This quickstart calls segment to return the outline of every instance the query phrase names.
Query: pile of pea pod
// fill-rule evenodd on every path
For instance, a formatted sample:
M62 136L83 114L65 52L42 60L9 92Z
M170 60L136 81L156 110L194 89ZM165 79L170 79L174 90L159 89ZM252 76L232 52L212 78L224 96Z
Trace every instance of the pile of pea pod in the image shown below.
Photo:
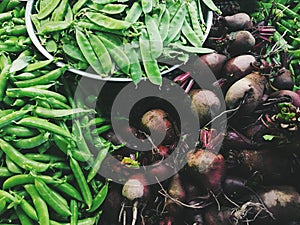
M299 89L300 85L300 46L300 37L299 33L300 29L300 3L296 1L282 0L278 1L268 0L258 1L257 3L260 10L257 11L252 14L252 18L257 22L264 21L265 25L273 26L276 30L273 35L273 41L276 42L286 50L290 56L289 65L289 69L293 75L295 80L295 89Z
M133 1L125 0L84 0L78 1L40 0L35 3L36 13L31 18L41 42L50 53L63 58L65 62L75 68L85 70L89 65L98 74L104 77L110 76L117 77L130 77L137 84L143 77L147 77L152 83L160 85L162 81L160 73L166 66L187 62L190 53L208 53L214 50L202 48L205 29L204 8L219 12L212 0L196 0L186 1L182 0L174 1L170 0L166 1L150 0Z
M43 59L30 42L24 42L20 45L20 41L28 39L27 32L19 32L19 28L24 20L24 4L19 1L2 1L0 5L1 13L0 18L11 17L1 25L6 31L1 40L5 40L0 45L0 197L0 224L50 224L54 225L65 224L97 224L102 212L101 206L108 192L110 182L97 173L107 154L119 148L101 137L101 134L111 128L107 121L93 110L86 106L84 99L74 99L73 89L75 84L76 76L68 73L66 67L57 68L53 60ZM12 40L12 36L18 41L13 44L6 40ZM15 26L17 33L10 31ZM16 16L19 12L19 16L12 19L11 15Z

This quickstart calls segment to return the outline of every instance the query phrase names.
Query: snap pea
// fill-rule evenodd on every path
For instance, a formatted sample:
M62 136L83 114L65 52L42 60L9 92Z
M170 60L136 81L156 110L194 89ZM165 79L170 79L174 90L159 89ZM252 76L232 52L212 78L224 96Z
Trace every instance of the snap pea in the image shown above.
M92 195L89 187L82 170L78 162L72 157L70 157L70 166L73 173L75 177L77 183L82 194L82 196L86 205L87 205L88 209L91 207L92 203Z
M36 161L44 162L49 163L61 161L65 160L63 159L65 158L60 156L49 154L32 153L31 153L26 153L25 156L29 159Z
M27 30L25 25L15 25L17 26L10 27L6 29L6 34L9 35L16 35L20 36L21 35L25 35L27 34Z
M0 118L4 116L8 115L15 111L16 110L11 109L8 109L4 110L0 110Z
M197 6L195 1L192 1L187 3L188 10L190 17L193 30L202 43L204 36L203 32L200 25L197 10ZM195 46L198 47L202 47L200 46Z
M13 23L16 24L21 25L25 25L25 20L22 18L13 17L12 20Z
M101 206L105 199L108 193L109 187L109 183L107 180L106 182L99 192L98 192L93 200L91 208L90 208L89 212L93 212L95 211Z
M300 18L299 14L296 12L295 12L286 6L282 4L277 2L276 5L279 9L283 11L287 16L294 18Z
M213 0L203 0L203 3L209 8L213 11L214 11L219 14L221 14L222 13L220 9L214 4Z
M98 25L90 22L91 21L82 20L80 20L77 22L76 23L78 26L79 27L83 29L97 31L108 33L116 34L120 36L123 36L122 30L117 30L111 29L104 27Z
M4 97L4 95L6 88L9 77L9 71L11 66L11 62L10 58L3 53L3 54L0 55L0 70L1 68L0 77L0 101L2 101Z
M55 109L71 109L71 106L52 97L46 98L37 97L34 99L46 102L49 106L50 104L50 108Z
M94 163L91 168L87 177L87 182L89 183L97 174L102 164L102 163L106 157L109 151L110 146L104 146L103 148L99 149L98 155L97 156L94 162Z
M132 5L130 9L128 10L125 18L123 19L126 21L132 24L137 22L141 15L143 11L142 12L142 8L139 2L137 1L135 1Z
M66 54L70 57L77 60L84 62L87 62L82 53L78 47L70 44L63 44L62 48L65 54Z
M89 20L98 25L110 29L120 30L129 28L131 24L128 22L124 20L119 20L105 15L101 13L92 12L88 12L85 14Z
M151 53L152 58L155 59L159 57L162 53L163 49L163 42L159 32L158 27L155 21L150 15L146 14L145 17L145 21L146 27L150 41L150 45Z
M0 44L0 51L11 53L20 53L23 49L22 47L18 46L13 46L4 44Z
M11 177L13 175L9 170L7 167L0 167L0 178Z
M73 14L75 14L89 1L87 0L80 0L76 2L73 6L72 10Z
M21 3L20 0L10 0L6 7L6 10L11 10L15 8Z
M77 225L78 223L78 205L76 201L77 200L71 200L70 204L71 212L72 213L70 221L70 225Z
M0 14L0 22L8 21L8 20L12 19L13 15L12 16L12 11L9 12L1 13Z
M67 10L68 4L68 0L62 0L57 7L53 12L51 18L52 21L61 21L63 20Z
M152 10L153 4L152 0L141 0L142 9L144 13L145 14L150 13Z
M103 70L105 74L109 74L111 71L113 67L113 63L112 63L110 55L107 49L99 37L93 34L89 34L88 37L93 49L99 60L102 66Z
M34 63L28 65L24 70L24 72L29 72L41 69L49 65L53 62L53 59L47 59L49 60L44 60L38 61Z
M63 21L49 21L45 23L40 27L39 31L39 34L48 34L54 32L62 31L65 30L71 26L71 22Z
M15 163L7 156L6 157L6 165L9 171L15 174L21 174L23 172L21 168Z
M37 73L33 73L26 72L19 74L15 74L11 77L14 77L12 78L18 81L21 81L35 78L41 74Z
M0 215L7 209L6 198L5 197L1 197L0 200Z
M85 34L78 29L75 29L76 35L76 39L80 49L84 56L86 60L91 66L99 75L103 74L103 70L101 65L88 39Z
M62 67L51 71L48 73L44 75L38 77L23 81L18 81L14 82L15 85L20 88L25 87L29 87L37 85L41 85L56 81L59 77L63 75L67 69L66 67Z
M74 17L72 9L69 3L68 2L66 11L65 16L65 21L70 22L74 21L73 20L73 16Z
M94 10L104 13L108 15L113 15L122 13L128 6L129 5L121 4L110 4L110 3L103 5L95 3L91 3L93 4L89 4L88 7Z
M0 12L1 14L4 10L5 12L5 10L7 6L10 1L11 0L4 0L0 2Z
M37 172L42 172L46 171L49 167L49 166L50 165L39 162L34 161L27 158L20 152L17 150L7 142L2 139L0 139L0 147L3 152L15 163L20 167L26 170L33 170Z
M66 205L65 201L62 201L56 194L52 194L54 193L53 190L50 189L45 182L39 179L35 179L34 182L35 187L42 198L45 202L47 202L50 207L61 216L65 216L67 217L71 215L71 213L68 205Z
M33 222L22 209L20 206L15 206L14 208L17 216L19 220L21 225L32 225L33 223Z
M161 18L159 25L159 30L161 38L164 41L167 37L168 33L170 24L170 14L168 8L166 8Z
M130 63L130 74L132 79L135 84L137 84L141 81L143 74L143 72L141 66L140 61L138 57L138 54L132 46L133 45L127 44L126 44L124 49L127 56L128 56Z
M38 219L39 224L48 225L50 224L50 218L49 214L48 207L45 201L43 200L33 184L28 184L24 186L25 189L33 200L33 203L37 213Z
M112 41L103 35L99 35L99 37L103 43L105 45L111 56L114 60L122 72L123 71L125 74L129 74L130 64L130 62L127 56L124 52L121 46L119 46Z
M90 113L95 111L91 109L76 108L70 109L50 109L37 106L33 111L33 113L40 117L45 118L66 118L72 115L86 113Z
M41 129L47 131L60 135L65 136L63 137L71 138L71 134L61 127L55 124L48 121L48 120L31 116L24 118L17 122L18 126L19 125L25 126L37 129Z
M75 199L82 202L83 201L82 197L80 193L75 187L70 184L66 182L60 182L62 183L52 184L52 186L66 195L72 198L73 199Z
M186 12L186 8L184 2L177 10L175 14L172 18L171 20L169 29L167 37L165 40L166 45L167 44L173 41L180 31L185 20Z
M12 176L6 179L3 183L2 188L3 190L7 190L12 188L16 186L22 185L29 184L33 183L34 179L34 176L30 174L18 174L13 176Z
M109 131L111 129L111 125L109 124L105 125L104 125L100 127L93 129L92 132L93 135L98 135L96 136L103 134L105 132Z
M60 2L60 0L50 0L46 3L49 3L41 6L43 7L41 7L39 13L38 11L37 17L40 21L41 20L45 18L51 14L59 4Z
M15 111L11 113L0 118L0 128L2 128L12 123L13 122L20 120L22 118L29 112L33 109L33 106L26 106L17 111Z
M68 102L67 101L66 97L56 92L33 87L27 87L25 88L8 88L6 91L6 95L9 97L17 98L20 97L25 97L34 98L39 97L54 98L64 103Z
M200 47L198 48L202 47L202 40L200 39L192 28L187 21L188 20L185 20L182 26L182 32L189 42L195 47Z
M151 82L155 84L160 85L162 84L162 77L161 77L159 68L156 60L154 59L152 59L150 48L150 44L149 40L147 36L147 32L144 30L143 30L139 38L139 42L142 59L144 68L147 76Z
M45 133L41 133L38 135L37 136L24 139L14 140L13 143L14 146L20 149L31 149L39 146L49 140L50 134L51 133L46 132Z

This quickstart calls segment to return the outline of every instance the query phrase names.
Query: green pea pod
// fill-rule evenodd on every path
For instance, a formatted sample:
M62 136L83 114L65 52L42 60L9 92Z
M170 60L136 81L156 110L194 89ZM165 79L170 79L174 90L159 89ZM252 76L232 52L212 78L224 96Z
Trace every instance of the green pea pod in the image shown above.
M59 196L58 198L56 194L52 194L54 193L53 190L50 189L45 182L40 179L35 179L34 184L36 189L44 201L47 202L50 207L61 216L65 216L67 217L71 215L71 213L68 205L66 205L65 201L62 201L60 197Z
M136 22L137 22L141 15L143 11L142 12L142 8L139 2L137 1L135 1L132 5L130 9L128 11L126 15L124 20L132 24Z
M169 45L175 48L177 48L189 53L206 54L213 53L215 50L207 48L199 47L185 46L181 44L177 43L173 43Z
M10 1L6 7L7 12L9 10L11 10L17 7L21 2L20 0L10 0Z
M27 30L25 25L15 25L17 26L10 27L6 29L6 34L9 35L16 35L20 36L23 35L27 35Z
M37 15L37 17L40 21L41 20L45 18L51 14L59 4L60 2L60 0L49 0L46 5L42 6L40 10Z
M88 30L98 31L102 32L115 34L120 36L124 36L124 33L123 35L122 30L119 30L109 29L98 25L90 22L91 21L82 20L80 20L76 23L80 28Z
M7 156L6 157L5 159L6 165L9 171L15 174L22 174L23 172L21 168Z
M167 37L170 25L170 18L171 20L169 10L166 8L162 16L160 21L159 28L160 35L162 40L163 40L164 42Z
M192 25L192 27L196 35L197 35L201 42L203 41L204 35L200 25L197 10L197 6L195 1L192 1L187 3L188 10L190 17ZM199 47L201 46L196 46Z
M17 98L20 97L25 97L34 98L39 97L54 98L64 103L68 102L67 101L66 97L56 92L42 89L34 87L29 87L25 88L8 88L6 91L6 95L9 97ZM1 122L0 124L1 127ZM1 118L0 120L1 121Z
M33 222L29 217L22 209L20 206L15 206L14 209L15 207L15 211L17 216L19 220L21 225L32 225L33 223ZM47 225L47 224L48 223L44 224Z
M152 10L153 4L152 0L141 0L142 9L144 13L145 14L150 13Z
M92 132L93 135L100 135L110 130L111 129L111 125L109 124L105 125L104 125L100 127L94 129Z
M62 31L70 27L71 25L71 23L70 22L62 21L51 21L44 23L40 28L38 32L40 33L38 34L48 34L54 32Z
M21 153L12 146L7 142L2 139L0 139L0 147L3 152L5 152L6 156L7 154L11 160L15 163L22 168L26 170L33 170L37 172L42 172L46 171L49 167L49 165L31 160L27 158Z
M67 105L67 104L56 99L51 97L47 98L45 98L37 97L36 100L39 101L39 100L42 101L46 102L50 107L50 108L55 109L71 109L71 106Z
M13 143L14 146L20 149L31 149L39 146L49 140L50 134L51 133L45 132L47 133L42 133L34 137L26 138L28 139L23 139L15 140Z
M203 0L203 3L209 8L213 11L219 14L221 14L222 13L220 9L214 4L213 0Z
M33 200L33 203L37 213L38 219L39 224L48 225L50 224L50 217L47 204L46 203L41 197L40 195L33 184L28 184L24 186L25 189Z
M6 198L4 197L0 197L0 215L7 209L7 205Z
M73 6L72 10L73 14L77 14L75 13L79 12L79 10L89 1L87 0L78 0L80 1L76 1L76 2Z
M182 4L181 7L180 6L171 20L169 29L167 37L165 40L165 44L167 44L173 41L179 33L181 30L183 24L185 20L186 13L186 9L185 4Z
M105 146L104 148L100 149L94 163L91 168L88 175L87 180L88 183L96 176L102 164L102 163L106 157L109 151L110 146Z
M162 53L163 49L163 42L159 32L158 27L155 21L150 15L146 14L145 17L145 21L146 27L150 41L150 46L152 58L155 59L159 57Z
M75 177L77 183L82 194L85 204L87 205L88 209L91 207L92 203L92 195L89 187L82 170L78 162L72 157L70 157L70 166L73 173Z
M64 194L72 198L82 202L83 201L82 197L80 193L75 187L70 184L66 182L62 182L58 183L52 184L53 187Z
M76 33L76 38L78 45L86 60L91 66L99 75L103 74L103 70L101 65L88 39L83 32L82 33L79 29L75 29Z
M152 58L150 51L150 42L147 36L147 32L144 30L143 30L139 38L139 42L142 59L145 71L147 76L151 82L155 84L160 85L162 84L162 79L158 65L156 60Z
M110 55L107 49L101 40L98 36L93 34L89 34L88 37L93 49L97 56L102 66L103 70L105 74L109 74L111 71L113 67L113 63L112 63Z
M68 22L72 22L74 17L72 9L69 3L68 2L66 11L65 16L65 21Z
M46 163L53 162L64 161L64 157L55 155L48 154L42 153L44 154L36 153L26 153L25 156L30 159L33 160L43 162L48 162Z
M58 6L53 12L51 18L52 21L62 21L64 18L66 14L68 5L68 0L62 0Z
M188 20L185 20L182 27L182 32L183 34L191 44L195 47L201 48L202 46L202 40L200 39L192 28L187 21Z
M9 125L2 128L3 132L8 135L12 135L16 137L21 137L25 138L32 137L38 134L38 131L36 130L21 126L15 125Z
M286 6L280 3L277 2L275 3L278 8L284 12L284 14L285 14L290 17L293 18L300 18L299 14L296 12L295 12Z
M50 72L46 74L29 80L21 81L14 82L15 85L20 88L25 87L31 87L31 86L47 84L55 81L61 76L64 74L67 69L66 67L62 67L51 71Z
M98 25L110 29L120 30L129 28L131 24L129 22L122 20L115 19L113 18L100 13L92 12L88 12L85 14L89 20Z
M88 7L94 10L104 13L108 15L113 15L122 13L128 6L129 5L123 4L110 4L110 3L103 5L98 4L94 3L95 4L89 4Z
M90 113L95 111L92 109L75 108L73 109L49 109L37 106L33 111L33 113L37 115L38 117L47 118L64 118L68 117L72 115L83 113Z
M120 69L122 71L126 74L129 74L130 64L130 62L127 56L124 52L121 46L116 45L113 41L109 40L108 38L103 35L99 35L99 37L103 43L105 45L111 56L114 60Z
M2 2L1 0L0 7L0 13L4 12L7 6L10 1L11 0L3 0Z
M105 199L108 193L109 187L109 182L107 181L103 187L101 189L96 195L94 199L93 200L92 206L91 207L89 211L89 212L93 212L95 211L101 206Z
M0 22L8 21L8 20L12 19L13 15L12 16L12 11L9 12L1 13L0 14Z
M87 62L82 53L78 47L70 44L63 44L62 48L65 54L72 58L83 62Z
M79 214L78 209L78 205L76 201L77 200L71 200L70 203L71 213L72 213L70 221L70 225L77 225L78 223L78 219L79 215L77 214Z
M4 97L7 85L8 80L10 75L9 71L11 66L11 62L9 57L8 57L3 54L1 54L0 57L0 70L1 68L0 77L0 101L2 101ZM1 126L1 122L0 123L0 128ZM1 117L0 120L1 121Z
M10 177L14 174L10 172L7 167L0 167L0 178L5 178ZM1 214L1 209L0 212Z
M6 126L23 118L28 112L32 111L33 107L34 106L27 106L17 111L12 112L12 113L7 115L0 118L0 128L2 128Z
M34 63L28 65L24 70L24 72L30 72L41 69L49 65L53 62L53 59L47 59L49 60L38 61Z
M130 61L130 74L132 79L135 84L137 84L141 81L143 74L143 73L138 55L134 48L130 44L126 44L125 47L125 52L128 57Z

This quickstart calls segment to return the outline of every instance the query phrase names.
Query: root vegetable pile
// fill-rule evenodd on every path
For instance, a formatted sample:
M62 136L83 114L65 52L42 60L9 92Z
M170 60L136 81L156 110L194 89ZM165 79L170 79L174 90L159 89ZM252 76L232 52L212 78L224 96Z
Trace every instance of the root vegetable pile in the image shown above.
M299 3L287 0L277 1L251 1L251 7L247 8L244 1L231 0L175 1L124 1L104 0L80 1L64 0L38 1L32 18L40 38L47 50L57 56L52 60L46 59L37 52L27 34L24 19L25 5L17 0L2 0L0 4L0 101L0 224L74 225L78 224L125 225L300 225L300 153L299 130L300 126L299 47L298 33L293 30L299 22ZM99 90L97 85L87 87L81 84L82 78L68 71L69 67L85 68L90 65L97 73L115 76L131 76L137 90L143 82L156 87L159 94L175 87L186 97L170 96L188 108L194 118L183 118L174 106L162 97L149 96L134 105L127 119L122 112L108 112L98 104L110 95L93 96ZM205 29L201 10L204 5L214 12L213 25L207 40L201 43ZM163 56L173 61L183 63L181 67L165 74L172 84L163 84L160 72L165 69L166 64L160 64ZM63 67L56 67L60 56L69 64ZM198 129L191 133L189 128L195 126L188 121L196 123ZM142 76L148 77L149 81L141 81ZM113 127L116 120L119 128ZM132 96L127 96L130 104Z

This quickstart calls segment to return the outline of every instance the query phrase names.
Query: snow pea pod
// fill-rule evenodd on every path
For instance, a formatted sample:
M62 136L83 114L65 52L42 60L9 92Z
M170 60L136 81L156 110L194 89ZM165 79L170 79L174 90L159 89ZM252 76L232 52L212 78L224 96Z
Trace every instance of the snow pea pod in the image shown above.
M142 8L139 2L137 1L133 3L131 7L128 11L124 20L132 24L136 22L137 22L141 15L143 11L142 12Z
M162 53L163 49L163 42L159 32L158 27L155 20L150 15L146 14L145 17L145 22L147 31L149 36L150 42L150 46L152 58L155 59L159 57Z
M37 17L40 21L41 20L45 18L51 14L59 4L60 2L60 0L50 0L46 3L48 4L43 5L37 15Z

